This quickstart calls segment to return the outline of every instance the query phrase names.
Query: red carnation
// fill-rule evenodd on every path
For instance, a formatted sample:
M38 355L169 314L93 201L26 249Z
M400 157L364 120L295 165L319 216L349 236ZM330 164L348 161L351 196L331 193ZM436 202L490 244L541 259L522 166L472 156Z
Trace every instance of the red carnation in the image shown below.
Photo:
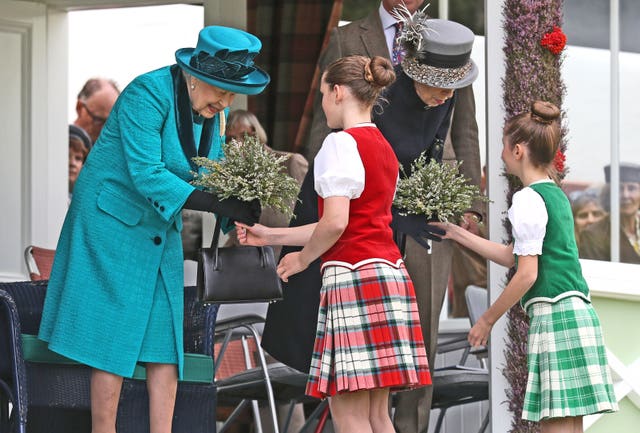
M559 27L555 26L554 27L553 31L545 34L541 41L541 45L546 48L552 53L556 55L560 54L566 44L567 40L566 36Z
M565 162L566 158L564 154L558 149L553 162L555 168L558 173L563 173L565 168Z

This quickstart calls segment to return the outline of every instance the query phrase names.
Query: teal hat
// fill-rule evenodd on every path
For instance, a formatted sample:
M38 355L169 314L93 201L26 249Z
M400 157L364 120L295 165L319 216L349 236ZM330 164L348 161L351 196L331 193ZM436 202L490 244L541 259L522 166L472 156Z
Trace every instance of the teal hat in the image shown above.
M207 26L200 31L196 48L182 48L176 51L175 55L177 63L187 73L206 83L228 91L241 94L254 95L262 92L270 80L269 74L254 65L253 60L262 47L259 39L253 35L238 29L220 26Z

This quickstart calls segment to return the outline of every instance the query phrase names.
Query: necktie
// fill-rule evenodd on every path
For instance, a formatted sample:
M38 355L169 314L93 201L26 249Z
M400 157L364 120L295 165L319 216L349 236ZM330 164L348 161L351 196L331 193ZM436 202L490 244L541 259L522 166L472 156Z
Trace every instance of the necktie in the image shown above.
M395 30L395 35L393 40L392 53L392 61L393 65L397 65L401 63L404 57L405 52L400 41L400 37L402 30L403 26L403 22L398 22L394 24Z

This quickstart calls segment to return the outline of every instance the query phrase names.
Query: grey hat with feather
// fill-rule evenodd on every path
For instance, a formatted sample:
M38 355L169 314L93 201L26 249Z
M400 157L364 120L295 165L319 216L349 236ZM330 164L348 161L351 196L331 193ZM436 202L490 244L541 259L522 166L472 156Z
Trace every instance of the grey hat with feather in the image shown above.
M405 73L415 81L437 88L456 89L470 85L478 77L478 68L470 57L475 35L471 30L465 26L454 21L439 19L430 19L425 13L426 7L412 14L401 4L393 10L392 15L403 24L400 41L407 52L401 64Z

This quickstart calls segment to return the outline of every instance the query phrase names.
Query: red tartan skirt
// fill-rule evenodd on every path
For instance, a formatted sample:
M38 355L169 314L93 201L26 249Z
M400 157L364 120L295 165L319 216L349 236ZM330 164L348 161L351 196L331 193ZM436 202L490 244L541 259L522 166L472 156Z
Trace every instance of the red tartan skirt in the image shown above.
M394 390L413 388L431 384L431 380L413 285L402 263L399 268L379 262L366 264L354 270L341 266L330 265L324 268L315 344L306 391L307 395L322 398L340 393L389 387Z

